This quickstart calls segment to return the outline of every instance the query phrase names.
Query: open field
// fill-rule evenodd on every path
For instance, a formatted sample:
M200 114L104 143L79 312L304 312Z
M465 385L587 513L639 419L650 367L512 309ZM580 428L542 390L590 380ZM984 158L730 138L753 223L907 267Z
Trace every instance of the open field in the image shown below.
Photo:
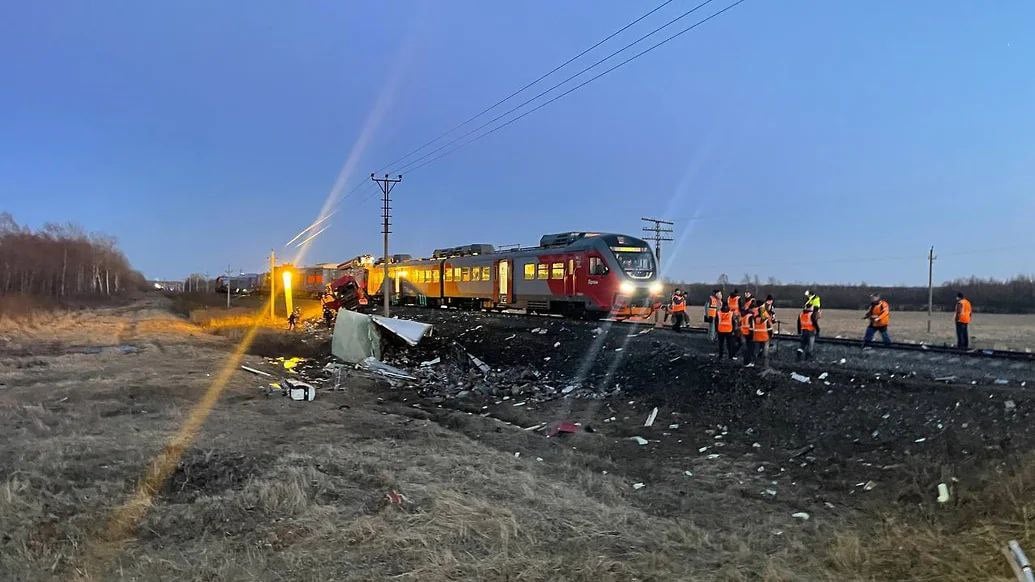
M990 370L968 363L959 384L934 384L926 379L959 361L922 362L877 350L832 367L843 352L826 352L817 364L798 366L776 353L771 374L711 360L703 338L615 325L437 310L402 310L404 314L436 324L436 335L416 350L390 350L389 359L402 366L439 356L443 363L423 370L416 385L396 385L355 373L346 376L344 392L321 390L313 403L265 397L263 378L234 370L195 440L162 452L170 436L196 416L195 408L234 352L236 333L203 328L169 312L167 300L156 298L130 307L58 314L0 329L0 424L6 428L0 456L0 569L4 579L247 580L1007 580L1010 572L997 548L1013 537L1035 548L1035 465L1032 461L1034 398L1018 382L1035 379L1030 363ZM326 350L327 333L263 329L243 359L248 365L283 374L266 356L317 356ZM111 520L158 457L174 461L132 529ZM556 439L520 428L563 418L579 421L586 430ZM452 355L454 341L496 369L484 378ZM829 383L798 384L786 378L790 368L813 376L829 370ZM939 481L952 485L952 502L940 506L934 499ZM559 397L559 387L575 382L581 398ZM1009 372L1010 386L994 386L988 378ZM655 427L642 426L654 406L661 409ZM406 497L400 506L387 500L394 490Z
M1035 314L986 314L976 313L970 327L971 348L1009 349L1016 350L1035 349ZM915 312L893 311L889 331L894 341L910 341L941 345L955 345L956 340L953 313L933 313L931 334L927 333L927 312ZM867 324L861 311L822 309L822 323L823 335L861 339ZM779 311L779 317L787 322L785 330L793 331L795 313L787 309Z

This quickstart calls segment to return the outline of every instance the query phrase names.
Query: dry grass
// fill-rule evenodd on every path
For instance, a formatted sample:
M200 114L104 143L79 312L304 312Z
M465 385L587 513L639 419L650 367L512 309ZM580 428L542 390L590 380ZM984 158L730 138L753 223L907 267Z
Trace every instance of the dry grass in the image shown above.
M977 313L970 327L971 347L1025 350L1035 348L1035 314L1018 315L986 314ZM911 312L893 311L889 331L895 341L910 341L954 345L956 340L953 313L934 313L932 321L932 334L927 333L927 312ZM827 337L838 336L861 339L866 327L862 311L823 309L822 332ZM784 322L784 331L793 331L795 313L784 308L778 314Z
M1007 572L997 546L1014 537L1031 549L1035 462L1010 476L991 475L981 487L959 493L956 505L938 511L886 506L882 515L846 511L801 523L789 518L794 508L741 494L737 477L756 471L751 461L719 458L689 481L660 467L646 489L634 492L617 449L555 443L460 412L449 422L406 415L410 405L379 403L374 386L353 381L348 393L326 394L307 404L260 398L255 377L239 373L130 541L106 567L85 573L98 580L454 580L563 581L996 579ZM90 317L60 318L47 330L20 330L15 341L25 344L62 337L108 345L116 338L146 347L139 354L46 354L40 367L13 367L30 356L0 360L0 424L5 430L0 459L0 579L65 581L79 573L85 548L103 535L105 521L128 494L225 357L227 343L150 306L130 312L101 311ZM394 489L408 497L404 507L387 504L385 494Z
M1001 549L1008 540L1015 539L1030 552L1035 546L1035 457L1030 457L1017 471L991 479L972 491L962 492L944 507L927 506L905 514L886 514L876 526L858 531L839 531L835 536L828 552L831 567L847 576L854 573L864 580L1001 580L1008 571Z

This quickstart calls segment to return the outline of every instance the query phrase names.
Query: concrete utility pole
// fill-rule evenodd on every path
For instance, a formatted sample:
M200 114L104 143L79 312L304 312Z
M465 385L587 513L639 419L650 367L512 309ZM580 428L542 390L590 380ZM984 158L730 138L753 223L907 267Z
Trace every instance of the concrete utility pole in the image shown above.
M928 258L929 262L929 294L928 309L927 332L930 335L932 327L933 303L933 264L936 259L934 252L934 248L933 245L930 249Z
M389 254L390 212L390 194L395 185L402 181L402 175L392 178L386 173L383 178L376 178L374 172L370 174L371 179L378 184L382 191L383 195L383 206L382 210L383 226L383 276L382 287L384 311L384 317L390 317L390 296L391 290L389 286Z
M652 238L655 244L655 252L660 268L661 254L661 242L666 241L673 241L674 239L662 236L668 233L674 233L673 229L669 228L665 228L661 225L671 226L675 223L659 219L645 217L640 220L649 223L653 223L653 226L644 226L643 231L653 234Z
M275 289L275 253L271 248L270 259L270 314L271 320L275 320L275 304L276 300Z

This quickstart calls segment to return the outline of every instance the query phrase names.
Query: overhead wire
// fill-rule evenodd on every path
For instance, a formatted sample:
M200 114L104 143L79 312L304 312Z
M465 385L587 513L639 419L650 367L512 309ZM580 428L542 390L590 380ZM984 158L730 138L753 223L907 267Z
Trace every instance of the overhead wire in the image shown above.
M707 17L702 19L588 79L551 98L531 109L455 147L429 159L425 158L474 133L556 88L600 63L607 60L630 45L622 49L556 85L544 92L475 129L413 161L399 171L411 173L432 163L498 131L581 88L598 79L688 32L741 4L747 0L739 0ZM715 0L707 0L693 9L697 9ZM416 163L426 159L423 163Z
M429 141L409 152L398 159L385 165L389 167L402 162L412 155L437 142L515 97L603 44L666 6L675 0L667 0L654 8L605 37L552 69L503 98L483 109L476 114L461 122Z
M706 0L682 13L677 17L632 41L623 47L583 68L578 72L542 91L530 98L478 126L461 136L457 137L411 161L398 171L403 172L412 171L416 168L422 168L425 164L416 165L425 159L470 136L530 104L535 100L545 95L635 46L661 31L686 18L716 0ZM643 55L686 32L744 1L740 0L734 4L717 12L710 17L663 40L647 50L626 60L579 85L549 100L537 107L501 125L497 130L549 104L576 89L582 87L628 62ZM480 137L470 142L477 141Z

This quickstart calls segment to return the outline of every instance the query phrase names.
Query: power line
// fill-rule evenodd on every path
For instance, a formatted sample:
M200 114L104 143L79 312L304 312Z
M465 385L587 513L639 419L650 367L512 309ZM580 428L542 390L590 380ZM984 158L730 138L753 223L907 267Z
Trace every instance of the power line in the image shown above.
M600 40L547 72L474 115L387 165L389 167L401 162L412 155L437 142L496 108L540 82L603 44L666 6L675 0L667 0L659 5Z
M661 225L672 226L674 222L653 218L647 218L645 217L640 220L654 225L642 227L645 232L653 233L653 239L655 243L655 250L656 258L660 263L661 257L661 242L666 241L672 241L675 239L666 237L663 235L674 232L672 228L667 228Z
M643 35L619 49L598 60L563 80L477 127L469 131L404 165L400 171L404 171L423 160L494 123L574 79L591 70L614 57L693 13L714 1L715 0L706 0L687 11L672 19L661 26ZM647 49L642 54L694 28L690 27ZM740 0L738 2L712 16L713 17L744 1ZM711 18L710 17L696 24L701 23ZM544 105L554 101L548 100ZM568 94L563 92L559 97ZM576 89L583 85L577 85ZM534 111L541 106L531 110Z
M495 127L456 147L415 166L407 165L407 172L412 172L423 167L489 135L560 99L603 76L690 31L741 4L747 0L737 0L736 2L653 45L642 51L588 79L579 84L531 109ZM423 156L410 164L415 163L427 156Z

